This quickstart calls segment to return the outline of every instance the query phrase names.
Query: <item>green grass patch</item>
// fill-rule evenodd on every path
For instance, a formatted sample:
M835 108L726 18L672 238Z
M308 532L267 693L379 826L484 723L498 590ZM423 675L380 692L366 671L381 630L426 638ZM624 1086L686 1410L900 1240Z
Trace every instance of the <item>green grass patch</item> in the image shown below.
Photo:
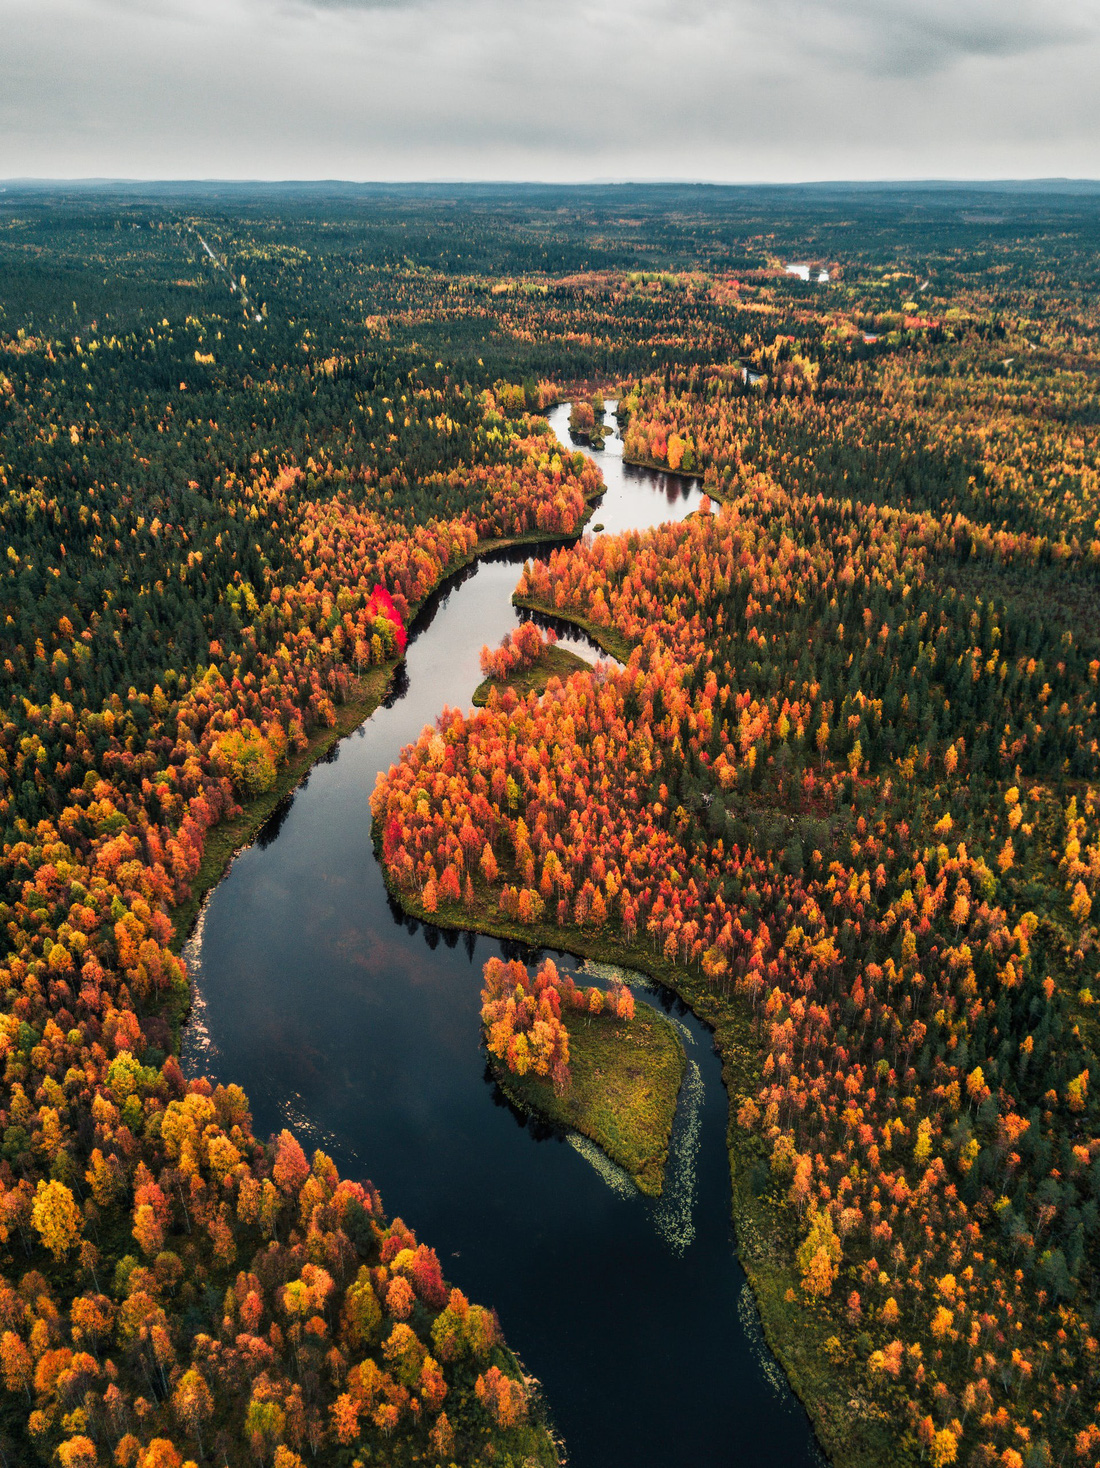
M678 1095L686 1065L683 1045L673 1023L648 1004L638 1003L632 1021L567 1012L564 1017L569 1036L572 1082L568 1091L560 1098L547 1078L512 1075L494 1061L493 1067L502 1090L520 1109L532 1111L554 1124L574 1130L596 1142L611 1160L628 1172L645 1195L660 1196Z
M550 646L544 652L538 663L527 669L516 672L505 680L485 679L474 692L472 702L476 707L484 707L488 702L490 692L493 688L502 693L507 687L512 689L523 699L530 693L542 694L551 678L556 676L564 680L576 671L589 669L591 665L578 655L566 649Z

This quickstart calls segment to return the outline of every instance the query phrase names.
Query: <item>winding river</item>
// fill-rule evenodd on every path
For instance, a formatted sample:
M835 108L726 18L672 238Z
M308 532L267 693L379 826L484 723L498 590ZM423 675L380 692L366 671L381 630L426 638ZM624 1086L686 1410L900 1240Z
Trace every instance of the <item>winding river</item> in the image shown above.
M535 1128L514 1113L487 1076L478 1020L481 965L508 946L478 935L449 933L404 917L389 899L371 847L369 801L375 778L446 704L466 708L479 678L478 653L517 623L510 599L527 550L496 552L449 582L424 609L412 630L406 664L386 704L318 764L211 893L186 952L197 999L184 1038L183 1068L246 1088L259 1136L290 1124L306 1144L322 1146L348 1175L371 1177L387 1205L439 1252L445 1274L474 1300L497 1307L508 1340L543 1387L573 1468L652 1468L822 1464L806 1417L767 1350L731 1235L725 1091L708 1031L670 995L635 991L678 1020L689 1057L663 1199L647 1200L590 1144ZM610 533L681 518L697 508L702 491L689 480L623 464L620 439L611 437L599 459L608 487L592 518ZM559 438L568 443L567 406L549 415ZM575 636L562 641L594 661L595 651Z

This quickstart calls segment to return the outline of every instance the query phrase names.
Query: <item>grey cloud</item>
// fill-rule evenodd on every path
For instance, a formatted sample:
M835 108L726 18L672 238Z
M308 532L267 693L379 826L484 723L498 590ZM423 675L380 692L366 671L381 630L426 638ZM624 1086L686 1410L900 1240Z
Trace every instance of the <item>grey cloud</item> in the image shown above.
M0 0L0 174L398 178L405 177L708 177L720 179L1100 173L1097 0L1050 9L1014 0L652 0L250 0Z
M1069 7L1056 6L1038 7L1009 0L966 0L962 3L899 3L886 6L863 0L850 5L843 0L829 0L826 8L841 16L848 15L862 31L868 63L883 74L901 76L926 75L970 58L996 59L1023 56L1096 37L1096 16L1072 15Z
M1071 5L1039 7L1027 0L818 0L810 6L803 0L735 0L730 13L739 13L757 42L780 34L792 54L815 59L858 76L905 78L929 77L971 60L1001 60L1039 54L1073 44L1095 44L1100 33L1100 7L1095 0L1078 0ZM714 12L704 0L686 0L685 13L699 20Z
M350 11L403 10L422 9L434 0L284 0L290 7L308 10Z

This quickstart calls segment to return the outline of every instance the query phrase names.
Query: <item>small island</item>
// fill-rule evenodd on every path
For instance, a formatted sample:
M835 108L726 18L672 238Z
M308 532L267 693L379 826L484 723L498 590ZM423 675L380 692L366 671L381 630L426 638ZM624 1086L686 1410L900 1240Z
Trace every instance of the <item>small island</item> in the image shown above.
M596 392L590 400L577 399L572 403L569 420L570 435L576 440L586 443L595 450L603 450L605 440L613 430L604 422L605 406L602 394Z
M636 1006L631 991L619 983L606 990L579 987L548 959L532 980L523 964L492 959L486 964L482 1014L492 1069L504 1094L520 1109L590 1138L649 1196L660 1197L679 1090L687 1064L682 1044L673 1023L649 1005Z
M524 621L515 632L506 635L496 650L483 646L481 654L481 670L486 676L471 698L476 707L487 707L491 691L495 688L500 694L510 687L521 699L531 692L541 696L552 677L566 678L576 671L589 669L590 664L573 652L557 647L557 634L552 630L543 631L534 622Z

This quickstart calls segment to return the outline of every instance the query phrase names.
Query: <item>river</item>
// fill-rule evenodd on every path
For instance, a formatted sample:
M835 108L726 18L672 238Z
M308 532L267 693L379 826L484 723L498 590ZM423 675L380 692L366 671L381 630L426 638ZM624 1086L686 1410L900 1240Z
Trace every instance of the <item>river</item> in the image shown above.
M318 764L211 893L185 953L195 988L194 1016L184 1031L183 1069L246 1088L258 1136L291 1125L306 1146L323 1146L346 1175L371 1178L389 1212L399 1214L439 1253L446 1276L474 1300L497 1308L508 1341L541 1383L573 1468L670 1468L675 1465L807 1468L822 1462L807 1419L763 1343L754 1305L734 1250L725 1134L727 1102L709 1032L670 995L635 991L678 1019L690 1062L677 1113L665 1198L648 1201L592 1147L523 1123L487 1076L479 1026L480 975L486 958L512 949L494 939L443 931L402 916L386 892L371 845L369 799L376 778L447 704L467 708L480 677L479 652L518 622L510 599L528 549L496 553L452 580L427 604L411 630L407 661L386 704ZM617 435L598 457L608 486L592 517L610 533L682 518L698 507L702 491L691 480L625 465ZM558 437L568 444L567 405L549 415ZM591 659L584 639L564 639Z

